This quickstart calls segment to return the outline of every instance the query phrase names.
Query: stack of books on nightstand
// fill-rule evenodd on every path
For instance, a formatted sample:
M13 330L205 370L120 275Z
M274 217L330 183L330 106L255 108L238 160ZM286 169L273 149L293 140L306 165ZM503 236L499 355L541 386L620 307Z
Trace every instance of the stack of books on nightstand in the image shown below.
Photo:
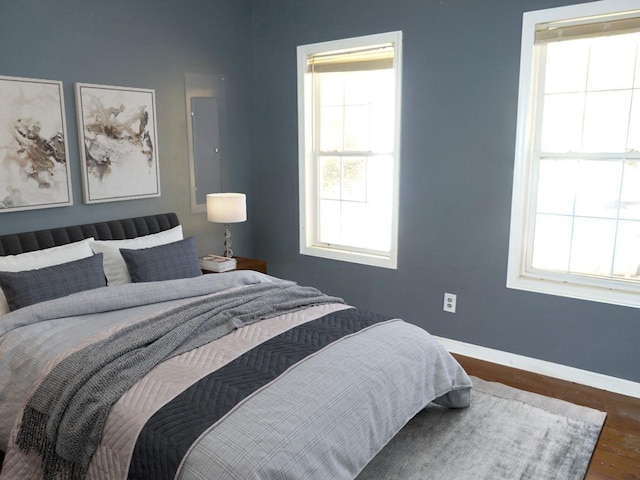
M235 258L230 258L211 254L199 258L199 261L201 269L206 270L217 272L224 272L233 270L237 267L237 262Z

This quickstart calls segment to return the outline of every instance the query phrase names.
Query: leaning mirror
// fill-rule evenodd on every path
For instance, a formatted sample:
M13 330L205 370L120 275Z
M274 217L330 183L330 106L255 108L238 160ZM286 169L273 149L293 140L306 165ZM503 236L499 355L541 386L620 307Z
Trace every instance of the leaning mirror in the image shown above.
M206 212L206 194L211 193L221 192L221 163L224 152L224 131L225 105L224 76L185 73L185 82L189 165L190 167L191 206L192 213Z

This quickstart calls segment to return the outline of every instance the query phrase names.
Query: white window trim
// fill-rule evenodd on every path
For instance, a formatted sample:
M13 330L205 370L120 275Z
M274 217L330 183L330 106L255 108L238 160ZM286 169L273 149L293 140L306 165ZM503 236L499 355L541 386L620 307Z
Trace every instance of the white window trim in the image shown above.
M532 189L530 184L533 167L529 153L532 141L530 137L531 127L534 118L531 113L535 107L532 101L536 84L534 77L534 46L535 28L537 24L556 21L563 19L586 17L609 13L640 9L640 0L604 0L596 2L554 8L524 13L523 20L517 124L509 250L507 273L507 287L522 290L632 307L640 308L640 288L614 280L600 279L567 274L554 275L547 272L543 274L526 270L526 242L531 233L528 228L533 206Z
M299 170L299 183L300 253L306 255L392 269L397 269L399 198L400 135L402 70L402 31L391 32L306 45L297 47L298 93ZM314 230L313 225L316 220L317 207L316 202L317 197L316 186L312 180L316 177L307 171L307 160L312 154L312 141L304 126L312 114L306 106L310 103L304 92L310 94L311 87L304 82L309 80L304 73L308 56L315 53L355 48L383 43L393 43L396 47L394 55L394 70L396 74L395 131L395 150L392 204L391 246L389 254L376 255L370 252L363 252L347 247L333 247L325 245L316 245L313 240Z

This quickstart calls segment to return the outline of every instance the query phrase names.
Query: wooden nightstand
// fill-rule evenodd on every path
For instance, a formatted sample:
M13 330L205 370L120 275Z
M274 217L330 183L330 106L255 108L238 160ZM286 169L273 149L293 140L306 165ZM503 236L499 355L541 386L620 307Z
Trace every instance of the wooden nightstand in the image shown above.
M236 256L234 257L237 261L236 270L252 270L256 271L267 274L267 262L262 260Z
M235 256L237 263L235 270L252 270L256 271L267 274L267 262L262 260L254 259L245 257L241 257ZM205 269L202 269L204 274L220 273Z

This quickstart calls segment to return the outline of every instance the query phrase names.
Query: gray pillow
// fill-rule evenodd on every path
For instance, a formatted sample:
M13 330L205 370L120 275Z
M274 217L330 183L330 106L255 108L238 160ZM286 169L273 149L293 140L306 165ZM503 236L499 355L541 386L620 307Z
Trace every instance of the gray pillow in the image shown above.
M11 311L37 303L65 296L74 293L106 286L106 281L102 265L102 253L82 259L39 269L16 272L0 272L0 287L4 292Z
M168 280L193 277L202 275L197 254L194 236L182 240L158 246L140 249L120 249L120 252L126 263L132 282L144 282Z

